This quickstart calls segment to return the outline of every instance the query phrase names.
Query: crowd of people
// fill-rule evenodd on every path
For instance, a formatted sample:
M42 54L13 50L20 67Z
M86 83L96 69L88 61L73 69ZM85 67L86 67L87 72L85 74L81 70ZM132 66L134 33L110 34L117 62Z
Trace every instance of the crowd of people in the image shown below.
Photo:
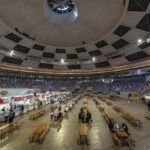
M82 122L83 123L91 123L92 121L92 117L90 111L87 109L85 112L83 108L80 109L79 118Z
M116 134L120 139L119 131L125 131L130 137L130 133L129 133L127 124L123 122L121 125L120 125L116 123L112 120L110 120L108 126L111 132L114 133L112 132L116 133Z
M22 77L17 77L19 78L13 77L2 77L0 80L0 88L37 88L42 89L46 91L64 91L62 90L70 91L74 91L78 90L79 92L82 91L87 91L106 92L137 92L142 94L143 93L149 91L150 87L150 83L149 81L145 81L145 79L135 79L123 80L125 79L119 80L114 80L113 82L107 83L106 83L101 80L85 80L87 81L73 80L69 79L69 80L60 80L36 79L36 80L33 78L30 79Z

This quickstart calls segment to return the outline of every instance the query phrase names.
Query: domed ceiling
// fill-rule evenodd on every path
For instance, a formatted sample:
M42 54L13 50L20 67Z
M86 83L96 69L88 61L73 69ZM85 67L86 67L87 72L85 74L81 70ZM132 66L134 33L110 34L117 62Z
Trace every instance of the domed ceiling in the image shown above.
M53 73L89 73L95 71L114 71L118 68L123 68L129 66L134 67L139 66L141 61L147 60L147 65L150 53L150 0L74 0L73 2L77 8L78 12L78 17L73 22L61 24L57 24L47 18L44 13L44 4L48 1L34 0L4 0L0 2L0 55L1 67L8 67L12 69L20 68L20 70L33 71L37 71ZM64 1L68 2L69 0Z

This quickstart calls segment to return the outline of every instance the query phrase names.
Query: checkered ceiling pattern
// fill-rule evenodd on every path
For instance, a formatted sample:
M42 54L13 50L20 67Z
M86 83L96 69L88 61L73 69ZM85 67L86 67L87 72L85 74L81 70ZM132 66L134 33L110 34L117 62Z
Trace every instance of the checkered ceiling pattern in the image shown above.
M70 48L68 46L67 48L47 45L44 45L35 41L35 40L30 37L27 38L27 35L23 35L16 31L9 29L2 23L0 25L0 43L1 49L6 51L10 50L14 50L15 56L9 56L3 53L0 54L0 59L2 63L5 63L17 65L25 67L29 67L30 66L34 68L46 69L63 70L81 70L79 69L88 70L92 70L98 68L102 68L109 67L118 66L131 63L138 60L138 61L149 57L150 53L150 40L146 40L139 45L135 42L140 38L144 38L148 36L148 34L150 38L150 0L129 0L129 4L127 12L119 26L108 36L104 39L94 43L86 44L82 46ZM97 61L90 61L94 56ZM68 63L61 64L61 59Z

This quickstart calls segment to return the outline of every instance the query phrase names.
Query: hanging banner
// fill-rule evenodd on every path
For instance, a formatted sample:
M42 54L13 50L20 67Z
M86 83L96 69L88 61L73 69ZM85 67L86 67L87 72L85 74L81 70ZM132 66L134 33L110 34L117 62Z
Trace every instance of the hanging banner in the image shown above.
M24 97L16 97L15 96L14 101L20 101L24 100Z
M4 103L4 99L0 99L0 104Z

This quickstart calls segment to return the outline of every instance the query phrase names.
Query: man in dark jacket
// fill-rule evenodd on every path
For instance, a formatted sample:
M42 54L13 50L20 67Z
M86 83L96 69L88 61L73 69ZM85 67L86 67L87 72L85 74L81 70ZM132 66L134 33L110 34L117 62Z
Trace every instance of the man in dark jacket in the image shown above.
M9 113L9 123L13 122L14 116L15 118L15 113L12 108Z

